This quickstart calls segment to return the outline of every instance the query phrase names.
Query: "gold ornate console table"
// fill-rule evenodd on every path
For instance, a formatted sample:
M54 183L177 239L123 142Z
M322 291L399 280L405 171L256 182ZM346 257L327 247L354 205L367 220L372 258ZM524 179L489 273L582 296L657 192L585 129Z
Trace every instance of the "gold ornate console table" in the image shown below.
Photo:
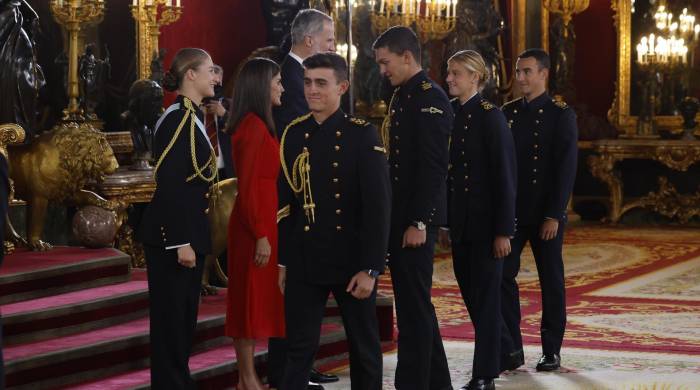
M677 218L681 223L685 223L695 216L700 216L700 190L694 194L687 195L679 193L666 177L662 176L658 177L659 187L658 192L652 192L641 198L624 203L624 195L621 171L616 166L619 161L630 159L654 160L673 170L684 172L693 164L700 161L700 140L653 140L631 139L617 139L593 141L593 150L596 154L588 157L588 164L592 175L606 184L610 192L610 206L608 222L617 223L624 214L631 209L641 207L648 208L670 218Z

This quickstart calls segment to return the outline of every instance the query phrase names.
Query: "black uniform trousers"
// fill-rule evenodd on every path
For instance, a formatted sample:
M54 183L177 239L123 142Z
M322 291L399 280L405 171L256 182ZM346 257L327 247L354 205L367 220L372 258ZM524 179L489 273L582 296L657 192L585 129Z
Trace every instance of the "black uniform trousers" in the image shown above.
M514 238L511 240L512 252L506 259L503 267L502 296L502 310L504 322L508 328L504 338L515 347L513 351L503 350L504 354L511 354L522 350L522 338L520 330L520 322L521 318L518 285L515 279L520 269L520 257L525 244L529 241L534 255L541 288L542 311L541 330L542 349L544 354L559 354L564 334L566 321L566 309L564 275L564 269L562 251L565 224L560 221L557 235L554 239L545 241L540 238L540 231L541 225L519 226Z
M454 272L463 298L475 330L475 347L472 374L472 378L497 378L500 373L501 334L503 321L500 307L501 303L501 284L504 259L495 259L493 255L493 240L482 240L468 241L452 242L453 264Z
M197 323L197 317L204 261L205 256L197 254L196 268L186 268L177 263L177 249L166 250L145 245L149 291L151 363L151 388L157 390L196 389L196 385L190 375L188 364Z
M395 388L401 390L440 390L452 388L449 369L435 312L431 299L434 251L438 228L431 226L427 230L426 244L417 248L401 248L403 232L393 228L389 251L389 263L395 299L398 332L398 360L395 376Z
M382 390L382 356L376 311L376 289L368 299L358 300L346 291L347 283L330 285L318 284L300 280L287 279L285 290L285 307L287 338L287 356L283 376L278 385L280 390L307 390L310 373L320 340L321 326L329 293L333 293L339 307L350 349L349 351L351 390Z

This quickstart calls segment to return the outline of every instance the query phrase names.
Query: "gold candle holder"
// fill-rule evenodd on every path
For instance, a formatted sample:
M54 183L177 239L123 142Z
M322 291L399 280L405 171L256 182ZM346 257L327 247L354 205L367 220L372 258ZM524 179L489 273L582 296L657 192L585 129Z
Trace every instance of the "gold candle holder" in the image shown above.
M80 31L83 25L93 24L101 22L104 15L104 0L51 0L50 7L51 11L56 22L65 27L69 38L69 48L68 59L69 63L68 72L68 93L69 103L67 108L63 110L63 120L70 121L83 121L84 117L78 103L79 92L78 73L78 40Z
M154 53L157 55L159 48L159 42L160 28L173 23L181 17L183 9L181 4L181 0L133 0L131 6L132 15L136 22L136 33L138 56L138 78L141 79L149 78L151 74L150 66L152 57Z
M370 11L372 26L375 34L379 34L392 26L399 25L411 27L415 24L416 32L423 43L433 40L444 39L456 26L457 0L370 0L368 4Z

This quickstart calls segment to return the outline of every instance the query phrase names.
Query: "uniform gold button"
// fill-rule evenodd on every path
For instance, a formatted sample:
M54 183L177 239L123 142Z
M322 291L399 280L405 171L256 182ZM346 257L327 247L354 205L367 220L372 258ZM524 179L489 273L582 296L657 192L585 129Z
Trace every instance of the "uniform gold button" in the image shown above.
M305 226L304 227L304 231L308 232L310 229L311 228L307 225Z
M536 184L537 182L536 178L535 180L534 178L532 181L533 184Z
M538 113L542 114L543 113L543 109L539 109L538 112Z
M397 120L395 123L396 126L399 126L399 122Z
M303 147L303 151L306 152L308 151L308 148L307 147Z
M532 147L534 147L534 149L538 149L540 147L536 144Z
M539 120L535 120L535 123L538 124L541 122Z
M465 187L464 191L467 192L469 192L469 188Z
M337 162L333 162L332 165L334 168L337 168L339 164Z
M466 163L463 164L465 168L466 167L469 165Z
M517 109L513 110L514 115L515 114L519 113L518 112Z
M468 128L467 124L466 126L465 124L464 129L467 130Z
M341 195L339 194L341 193L337 193L334 195L335 199L339 199Z
M159 228L162 230L164 230L164 227L162 226Z
M465 155L465 152L463 151L461 151L461 155Z
M538 160L538 156L534 156L533 158L534 160Z
M395 169L396 168L399 168L399 164L394 164Z
M465 142L465 138L461 138L461 142L464 143Z
M310 135L308 134L310 133L305 133L304 135L305 139L308 139Z
M401 138L398 136L399 135L395 136L394 137L395 140L399 140Z
M337 215L339 215L343 212L342 211L341 209L337 209L336 212Z
M343 230L342 229L342 226L338 225L337 227L336 225L336 230L339 231Z
M397 156L400 152L400 150L399 149L395 149L395 154L397 154Z
M394 177L394 181L399 181L399 178L398 177Z
M338 178L333 178L333 183L338 183L339 179L338 181Z
M473 116L470 114L466 117L470 118Z
M393 115L395 113L395 109L392 109L391 112Z
M339 131L336 131L336 136L339 137L343 134Z
M341 150L340 149L340 146L338 145L337 145L333 148L337 151Z
M535 168L533 168L533 172L536 173L537 171L537 169Z
M469 178L469 177L470 176L466 175L464 176L465 180Z
M536 132L535 131L534 136L538 136L539 134L540 133Z
M204 213L207 214L209 213L209 208L208 208L204 210Z

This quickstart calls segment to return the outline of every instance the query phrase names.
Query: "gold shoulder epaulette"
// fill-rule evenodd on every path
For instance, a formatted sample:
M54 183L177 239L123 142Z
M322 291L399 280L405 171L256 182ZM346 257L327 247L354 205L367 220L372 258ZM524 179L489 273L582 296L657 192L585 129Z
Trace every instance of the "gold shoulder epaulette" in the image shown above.
M567 103L562 100L562 101L554 99L552 99L552 100L555 105L561 109L565 109L569 107L568 106Z
M358 118L352 117L348 117L349 122L350 122L353 124L360 126L367 126L370 124L366 120Z
M424 91L428 90L432 88L432 84L425 80L421 82L421 87Z
M492 109L496 108L495 105L486 100L482 100L481 103L481 107L486 111L492 110Z

